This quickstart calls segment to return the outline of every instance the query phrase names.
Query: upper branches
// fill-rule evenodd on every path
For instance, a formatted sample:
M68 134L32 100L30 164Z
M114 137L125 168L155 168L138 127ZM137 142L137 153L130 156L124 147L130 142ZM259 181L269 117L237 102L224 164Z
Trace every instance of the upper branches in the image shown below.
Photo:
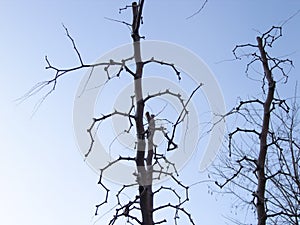
M54 71L54 75L51 79L44 81L38 83L29 90L24 96L19 99L24 100L38 93L46 87L50 86L50 91L49 89L43 97L42 97L38 103L37 107L39 107L43 102L56 88L58 80L62 77L73 72L78 71L84 69L90 68L92 74L95 67L103 67L103 69L107 75L108 81L112 77L109 73L109 67L118 67L119 69L116 75L116 77L120 76L123 71L125 71L133 76L136 74L125 64L130 61L134 58L133 56L125 58L120 61L115 61L111 59L105 62L100 62L89 64L84 62L77 46L74 40L70 34L67 28L63 25L65 31L68 38L71 42L74 50L77 56L78 62L79 60L79 65L73 67L67 68L60 68L53 65L50 61L47 56L45 56L46 66L46 70Z
M204 8L208 2L208 0L205 0L204 2L198 10L190 16L189 16L185 19L189 19L200 13Z
M250 43L246 44L238 45L233 49L233 53L236 59L241 59L244 57L250 58L250 62L247 62L246 71L247 76L250 68L256 71L254 64L256 62L260 62L263 64L264 70L262 82L263 82L263 88L265 83L266 78L270 83L270 72L274 76L277 71L279 71L277 77L277 81L284 79L285 83L287 81L289 72L291 67L293 67L293 62L289 59L282 59L275 57L273 57L268 53L267 48L272 48L274 44L282 35L282 27L274 26L266 32L261 35L262 36L257 36L257 44L252 44ZM276 78L272 77L274 79Z

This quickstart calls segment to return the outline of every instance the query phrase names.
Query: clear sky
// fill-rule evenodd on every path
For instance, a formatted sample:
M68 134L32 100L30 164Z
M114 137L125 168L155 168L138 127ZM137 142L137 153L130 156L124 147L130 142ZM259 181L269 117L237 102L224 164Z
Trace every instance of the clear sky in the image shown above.
M53 73L45 70L45 54L55 65L64 67L77 65L78 61L70 43L65 35L62 23L68 27L86 63L92 63L103 54L116 47L131 41L129 30L126 26L106 20L103 18L130 19L130 13L126 12L120 16L117 10L132 1L116 0L54 0L50 1L44 0L0 0L0 82L1 90L0 101L1 105L0 116L0 224L11 225L61 225L65 224L80 225L93 224L94 205L102 200L103 194L97 185L98 177L86 164L79 153L73 130L73 106L76 90L85 71L73 73L60 80L56 90L42 105L32 118L35 104L43 93L39 93L21 104L15 101L38 82L50 78ZM218 62L233 58L231 51L236 44L254 42L258 31L263 32L267 30L273 25L278 25L295 13L300 9L300 2L296 0L283 1L275 0L210 0L202 12L189 20L185 19L202 6L203 1L197 0L180 1L176 0L145 0L144 21L140 32L149 40L160 40L175 43L193 51L209 66L220 84L227 107L232 108L238 96L252 96L259 92L259 87L244 77L245 64L241 62ZM220 195L209 195L207 185L198 185L193 188L194 199L190 204L191 213L194 214L196 224L215 225L227 224L223 214L230 212L229 198L224 198ZM274 51L278 56L287 55L294 61L295 68L290 75L290 88L283 89L284 94L291 95L288 91L298 79L300 60L300 33L299 29L300 13L284 25L282 38L274 47ZM191 184L203 178L200 172L189 170L189 165L184 172L188 177L193 172ZM104 224L103 221L96 224Z

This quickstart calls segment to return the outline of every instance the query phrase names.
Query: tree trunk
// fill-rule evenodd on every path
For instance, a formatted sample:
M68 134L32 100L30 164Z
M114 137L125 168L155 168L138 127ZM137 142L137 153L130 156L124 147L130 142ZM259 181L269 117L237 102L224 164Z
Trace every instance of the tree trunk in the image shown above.
M140 40L139 29L141 21L142 12L144 1L142 0L139 5L135 2L132 3L133 18L132 27L132 35L134 52L134 56L136 68L134 80L134 87L136 103L136 111L135 118L137 137L137 144L136 163L138 174L137 181L138 179L139 186L140 204L142 216L142 225L153 225L153 204L152 181L152 165L145 165L145 153L146 149L145 136L146 132L145 131L143 122L144 112L144 102L142 88L143 64L141 57ZM147 158L147 162L151 162L153 157L151 153L152 150L149 149Z
M256 195L257 199L256 207L257 211L258 221L258 225L265 225L266 223L267 217L265 203L265 192L266 184L265 165L268 146L267 143L267 138L269 130L270 117L271 105L274 98L275 86L275 82L273 79L271 71L269 67L267 58L266 53L264 49L262 38L257 37L258 46L260 53L261 57L261 61L263 65L264 73L268 83L268 90L267 97L264 103L264 110L263 121L260 139L260 147L259 154L257 162L257 170L258 182Z

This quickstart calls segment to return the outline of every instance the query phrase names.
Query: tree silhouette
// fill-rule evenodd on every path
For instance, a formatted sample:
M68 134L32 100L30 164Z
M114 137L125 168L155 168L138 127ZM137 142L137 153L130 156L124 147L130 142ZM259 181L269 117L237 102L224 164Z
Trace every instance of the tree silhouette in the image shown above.
M298 121L296 116L298 108L295 103L281 97L279 93L278 85L287 83L288 79L288 73L293 65L291 60L273 57L268 53L275 43L282 35L282 26L273 26L271 29L256 38L256 44L249 44L237 45L233 51L236 59L240 59L245 58L249 60L246 67L246 72L249 77L250 70L255 72L255 76L251 76L252 79L261 80L261 94L257 95L256 97L240 101L238 105L225 115L226 118L234 117L237 124L236 129L228 133L228 146L229 154L227 158L224 154L221 157L220 164L215 167L214 174L218 177L216 183L220 188L223 188L235 196L249 209L253 209L257 217L257 225L274 224L299 224L298 220L300 214L299 205L300 188L299 183L299 140L295 135L298 129ZM258 66L261 66L263 71L261 73ZM294 105L291 110L290 104Z
M90 145L86 152L85 157L89 157L90 153L94 150L95 137L98 125L103 121L116 116L120 116L129 121L129 128L127 132L133 129L136 134L136 152L135 156L120 156L116 159L111 161L104 167L100 169L100 176L98 184L100 185L105 193L105 199L96 206L95 215L98 215L100 208L111 200L114 196L109 188L105 179L105 172L112 167L121 162L134 163L136 167L136 171L133 175L129 174L128 176L135 176L136 182L134 183L124 184L114 193L117 201L117 207L114 215L108 224L115 224L117 220L123 217L127 218L127 222L131 224L153 225L167 222L166 217L155 222L154 214L166 209L170 209L174 211L174 218L176 225L179 218L179 214L183 214L187 217L191 224L195 224L190 213L184 208L184 204L189 200L189 186L183 184L178 178L179 174L174 163L168 160L167 153L177 149L178 145L175 140L177 128L188 116L188 105L192 97L203 84L200 84L192 91L188 99L184 99L180 93L173 92L167 88L159 93L149 94L145 97L143 93L143 89L142 84L145 65L152 64L157 64L169 67L175 74L179 80L181 79L180 72L172 62L167 62L155 59L154 57L143 61L141 55L142 54L140 28L143 18L143 14L144 0L139 1L120 9L120 13L124 10L132 9L132 22L128 23L123 21L113 20L122 23L130 27L133 50L133 55L120 61L115 61L113 58L108 61L91 64L85 63L76 45L74 40L65 26L64 28L68 37L71 42L79 62L78 66L65 69L53 66L48 58L45 58L47 65L46 69L54 71L55 75L52 79L39 83L35 86L27 93L26 97L30 97L49 85L50 89L40 102L41 104L55 89L58 81L62 77L69 73L83 69L90 69L91 72L96 68L103 68L107 75L108 81L112 77L109 70L111 67L118 68L118 72L115 76L122 76L124 72L132 78L134 82L134 95L132 99L132 104L128 112L123 112L116 109L113 112L93 118L90 126L87 130L90 140ZM168 130L163 125L157 126L156 121L158 120L157 116L145 111L145 107L150 100L165 95L171 96L176 99L181 105L181 111L172 125L172 130ZM163 205L154 206L153 199L162 192L170 192L175 198L177 202L169 202ZM165 153L159 153L158 146L154 143L153 138L156 132L161 132L167 142ZM160 186L154 189L153 184L153 179L161 179L161 177L169 177L173 182L175 187ZM131 196L129 201L125 200L120 197L123 194L130 188L136 186L139 194ZM135 68L133 69L127 64L134 61ZM182 190L178 192L178 188Z

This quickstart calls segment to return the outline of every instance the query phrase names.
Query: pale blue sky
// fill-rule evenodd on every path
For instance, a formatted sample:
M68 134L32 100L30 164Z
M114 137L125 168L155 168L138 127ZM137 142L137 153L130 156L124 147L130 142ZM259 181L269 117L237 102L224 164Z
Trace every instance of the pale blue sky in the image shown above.
M63 23L68 27L80 50L85 62L91 63L111 49L131 41L129 30L125 26L103 19L107 17L119 19L130 18L129 11L119 16L118 9L132 1L110 0L37 1L0 0L0 81L1 91L0 100L1 104L0 119L0 177L1 181L0 192L0 223L7 225L61 225L65 224L80 225L91 224L95 204L99 203L103 196L97 185L98 176L86 165L78 151L73 131L72 116L74 97L81 78L85 72L74 73L60 80L56 90L43 104L35 115L30 118L35 104L42 93L19 105L14 100L21 96L36 83L51 77L52 73L44 69L46 64L44 60L45 54L57 66L72 66L77 64L76 57L61 25ZM202 12L189 20L184 19L200 8L203 0L171 1L146 0L144 12L144 23L140 32L148 39L168 41L181 45L193 51L206 62L216 77L222 89L227 106L231 108L238 96L254 95L261 90L244 77L244 62L232 62L216 63L220 61L233 58L231 51L236 44L254 42L258 30L264 32L272 26L279 24L300 9L300 3L296 0L283 1L275 0L210 0ZM191 211L194 215L196 223L201 225L226 224L224 215L229 205L228 200L223 201L222 196L209 196L206 185L199 185L193 191L194 199L190 205ZM300 33L299 29L300 15L297 15L283 27L283 37L274 47L274 52L279 56L289 54L296 68L290 73L290 88L298 78L300 59ZM188 177L192 171L188 166L184 172ZM196 181L200 179L201 175L195 173ZM284 94L289 95L288 88L283 90Z

